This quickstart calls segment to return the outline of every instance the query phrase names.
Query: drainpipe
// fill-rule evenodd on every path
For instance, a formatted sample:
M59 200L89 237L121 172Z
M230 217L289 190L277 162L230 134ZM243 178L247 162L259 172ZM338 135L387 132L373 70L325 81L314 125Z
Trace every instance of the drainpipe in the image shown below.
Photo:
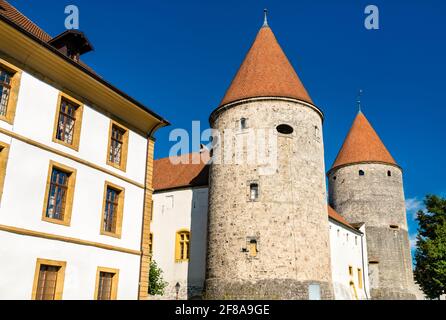
M367 285L365 274L366 269L365 268L364 250L364 233L362 233L361 236L361 253L362 259L363 275L363 282L364 292L367 300L369 300L369 296L368 298L366 283ZM368 273L368 268L367 271Z

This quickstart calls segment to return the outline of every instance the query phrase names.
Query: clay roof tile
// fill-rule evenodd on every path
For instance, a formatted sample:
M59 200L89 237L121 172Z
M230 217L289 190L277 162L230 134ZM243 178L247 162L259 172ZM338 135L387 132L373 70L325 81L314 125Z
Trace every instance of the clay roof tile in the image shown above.
M363 113L359 112L355 120L331 169L349 164L365 162L377 162L386 163L394 165L398 165L397 164L372 126Z
M293 98L313 104L312 100L276 39L270 27L264 25L260 30L254 42L245 59L232 82L223 99L220 106L243 99L258 97L282 97Z

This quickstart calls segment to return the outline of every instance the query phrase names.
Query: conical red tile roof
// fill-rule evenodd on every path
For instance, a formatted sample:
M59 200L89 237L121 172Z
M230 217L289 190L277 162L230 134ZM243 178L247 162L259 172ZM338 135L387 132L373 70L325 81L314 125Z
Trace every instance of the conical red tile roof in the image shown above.
M332 167L333 168L349 164L364 162L379 162L397 165L395 161L370 123L362 112L359 112L355 120Z
M272 31L268 26L264 26L260 30L253 44L220 105L221 106L243 99L258 97L287 97L305 101L313 104L312 100L306 90L288 59L278 43L276 38Z

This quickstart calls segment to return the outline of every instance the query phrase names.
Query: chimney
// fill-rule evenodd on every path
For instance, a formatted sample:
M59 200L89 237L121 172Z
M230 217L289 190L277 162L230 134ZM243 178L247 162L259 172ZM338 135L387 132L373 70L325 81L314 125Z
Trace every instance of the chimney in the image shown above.
M93 50L93 47L83 32L76 30L68 30L50 40L48 43L73 60L79 63L80 56Z

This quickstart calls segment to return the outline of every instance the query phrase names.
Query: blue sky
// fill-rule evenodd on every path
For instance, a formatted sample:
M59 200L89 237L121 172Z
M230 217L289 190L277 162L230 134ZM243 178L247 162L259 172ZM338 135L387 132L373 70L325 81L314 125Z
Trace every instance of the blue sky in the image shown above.
M53 36L64 31L64 7L73 3L80 8L80 29L85 32L95 47L95 51L84 56L84 60L103 77L169 120L173 126L157 132L156 158L166 157L172 144L168 140L170 130L177 128L191 128L191 120L201 121L203 128L207 127L209 114L218 105L251 44L262 23L263 8L269 8L269 23L314 101L325 113L324 131L326 164L327 168L331 166L357 112L355 101L358 89L364 89L363 110L396 160L404 168L406 197L408 201L410 231L413 235L417 229L412 218L427 193L446 195L445 146L446 26L444 19L446 3L440 0L347 1L317 0L284 1L248 0L202 1L194 0L146 1L130 0L126 1L48 0L31 1L11 0L12 4ZM371 31L364 28L364 8L369 4L377 5L380 11L380 29Z

